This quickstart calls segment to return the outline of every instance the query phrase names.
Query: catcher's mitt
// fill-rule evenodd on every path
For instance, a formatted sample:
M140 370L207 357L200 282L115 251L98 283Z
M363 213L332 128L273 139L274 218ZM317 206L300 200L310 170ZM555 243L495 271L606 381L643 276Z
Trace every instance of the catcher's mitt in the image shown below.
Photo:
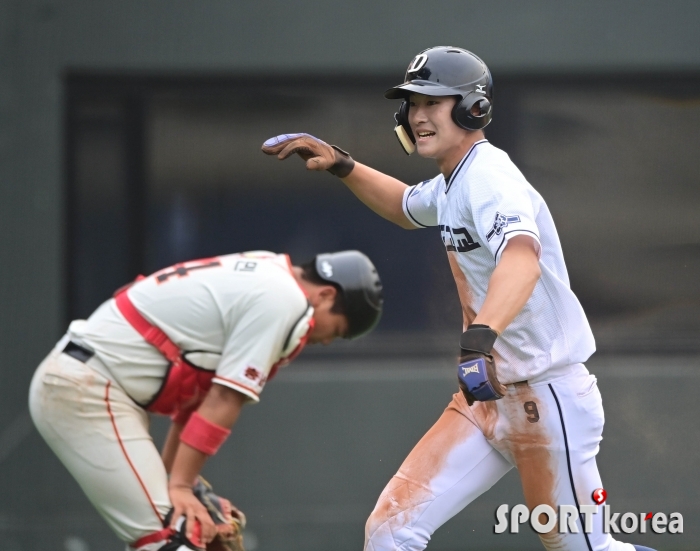
M246 524L246 516L226 499L216 495L213 491L212 487L201 475L193 487L193 493L206 508L217 527L218 535L206 547L207 551L244 551L242 532Z

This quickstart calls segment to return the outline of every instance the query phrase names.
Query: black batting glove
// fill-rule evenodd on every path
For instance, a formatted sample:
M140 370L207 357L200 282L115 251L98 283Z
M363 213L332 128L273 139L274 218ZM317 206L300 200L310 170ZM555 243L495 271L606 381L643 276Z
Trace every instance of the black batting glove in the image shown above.
M276 155L281 161L294 154L298 154L305 162L308 170L325 170L340 178L346 178L354 168L355 162L349 154L338 147L327 143L311 135L304 133L278 135L265 141L261 149L266 155Z
M488 401L500 399L506 394L506 388L497 380L495 362L491 353L498 334L487 325L479 324L471 324L462 335L460 341L460 362L458 368L458 379L460 388L470 406L476 401Z

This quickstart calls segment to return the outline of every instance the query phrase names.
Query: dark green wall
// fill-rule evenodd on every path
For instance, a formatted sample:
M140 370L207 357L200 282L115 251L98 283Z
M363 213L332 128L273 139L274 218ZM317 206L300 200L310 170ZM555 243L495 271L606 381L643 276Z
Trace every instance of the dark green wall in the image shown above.
M62 146L62 75L69 69L129 72L185 73L189 72L262 73L392 72L399 79L412 54L425 47L446 42L476 50L496 72L540 71L545 72L696 71L700 70L700 35L695 27L700 15L700 3L689 1L574 2L498 0L486 3L477 1L387 2L368 0L353 2L274 2L213 0L205 3L180 0L70 1L3 0L0 4L0 258L2 268L0 344L6 366L0 391L0 426L12 419L19 405L9 398L26 385L31 370L62 330L63 261Z
M3 0L0 4L0 236L2 269L0 343L5 365L0 393L0 427L19 410L16 401L6 399L27 384L30 371L63 329L62 216L62 76L68 68L123 72L205 72L240 73L367 71L390 72L399 78L412 55L423 47L446 42L475 50L498 72L541 71L545 72L700 70L700 35L696 31L700 4L691 1L557 2L492 1L380 2L293 2L213 1L202 3L179 0L123 1L65 1Z
M362 549L364 524L383 488L415 443L440 415L455 390L453 363L445 358L399 358L391 360L325 359L310 357L293 363L265 388L260 404L246 407L229 440L205 468L205 477L249 515L248 535L257 539L257 551L349 551ZM697 359L677 357L670 360L643 357L591 359L587 367L598 377L607 416L598 464L613 512L680 512L684 518L684 535L620 535L618 539L652 546L664 551L700 549L697 457L700 453L696 392L700 379ZM123 549L36 432L30 433L2 463L0 521L3 551L62 550L62 543L78 536L93 551L119 551ZM524 502L517 473L511 470L498 484L437 531L429 547L432 551L541 549L533 533L494 536L495 509L504 502L511 505ZM155 440L162 440L167 423L162 418L154 423Z
M309 2L143 0L101 1L1 0L0 5L0 347L0 462L5 506L20 493L23 507L0 510L0 537L22 532L22 538L3 542L3 549L57 548L52 535L84 528L86 504L27 422L25 396L32 370L63 331L63 278L62 75L69 69L127 72L186 73L190 72L261 73L389 72L399 78L412 55L426 46L451 43L477 51L496 72L639 72L700 70L700 3L692 1L483 1ZM328 472L321 473L331 483L341 458L348 481L337 490L354 492L348 511L347 538L359 546L358 528L382 484L410 444L441 408L451 384L439 381L400 392L401 385L385 382L367 387L329 382L297 393L314 392L325 415L302 411L290 416L297 425L337 417L349 439L362 443L369 412L380 418L368 438L369 452L360 445L342 450L343 440L328 422L317 426L329 443L308 440L314 454L327 454ZM690 514L699 490L696 467L673 463L691 457L688 446L698 446L697 423L689 422L690 411L697 417L694 380L679 378L664 386L658 377L604 380L607 412L614 430L603 452L603 472L628 495L638 488L640 500L629 503L647 510L647 499L663 493L669 471L688 484L673 491ZM297 405L283 379L266 393L269 403L247 413L238 437L265 434L274 419L287 418ZM278 430L307 439L309 433L277 423L272 438L259 445L266 455L275 456ZM697 512L685 516L688 536L698 548ZM240 480L239 461L230 445L232 480ZM284 524L269 532L283 542L292 539ZM419 400L424 392L431 397L417 410L407 396ZM648 427L658 428L658 438L650 449ZM36 547L23 546L28 533L36 534ZM264 475L257 473L256 488L267 488ZM299 478L315 474L301 462ZM20 488L29 477L36 482L31 491ZM640 398L631 398L630 389L638 386ZM279 490L282 496L298 491L292 487ZM663 372L665 363L659 358L656 368ZM364 405L372 396L375 402L370 409ZM106 533L98 522L94 533ZM482 522L473 529L486 533Z

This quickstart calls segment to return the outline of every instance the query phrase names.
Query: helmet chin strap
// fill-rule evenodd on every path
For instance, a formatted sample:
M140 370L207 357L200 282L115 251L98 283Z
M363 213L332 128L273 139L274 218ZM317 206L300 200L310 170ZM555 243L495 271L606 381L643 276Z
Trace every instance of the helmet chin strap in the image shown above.
M411 155L415 151L416 147L408 134L403 126L400 124L393 129L403 149L407 155Z

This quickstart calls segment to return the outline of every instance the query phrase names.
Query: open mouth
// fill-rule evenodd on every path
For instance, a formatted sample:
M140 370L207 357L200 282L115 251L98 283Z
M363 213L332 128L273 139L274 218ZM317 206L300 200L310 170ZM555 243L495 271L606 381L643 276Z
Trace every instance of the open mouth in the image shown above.
M433 137L435 134L435 132L429 131L421 131L417 133L419 139L427 139Z

